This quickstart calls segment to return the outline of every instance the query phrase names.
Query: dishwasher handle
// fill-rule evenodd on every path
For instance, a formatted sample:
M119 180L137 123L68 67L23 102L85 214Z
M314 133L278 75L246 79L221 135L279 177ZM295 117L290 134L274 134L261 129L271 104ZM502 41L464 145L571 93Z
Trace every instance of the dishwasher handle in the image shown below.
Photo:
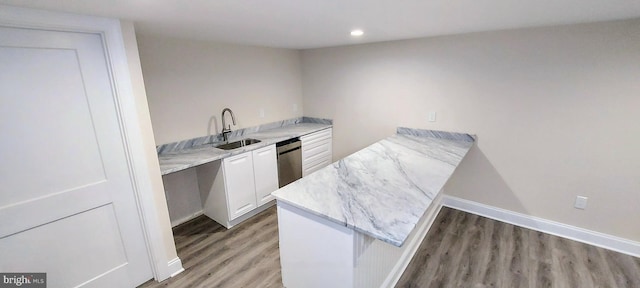
M278 156L288 153L292 152L293 151L299 150L302 148L299 146L295 147L294 147L288 150L283 151L279 150L278 151Z
M301 149L301 141L297 138L293 138L288 140L279 142L276 144L277 154L280 155L294 151Z
M299 146L301 141L300 141L299 137L295 137L287 140L281 141L276 143L276 147L280 148L279 147L288 145L294 143L298 143Z

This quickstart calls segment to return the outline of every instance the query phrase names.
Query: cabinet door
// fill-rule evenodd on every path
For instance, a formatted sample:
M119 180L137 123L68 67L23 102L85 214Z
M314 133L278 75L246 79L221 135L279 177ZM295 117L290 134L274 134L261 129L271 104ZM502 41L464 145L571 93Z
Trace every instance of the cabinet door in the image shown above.
M229 219L232 220L257 207L256 205L255 188L255 184L252 155L251 151L224 159L224 174L229 212Z
M271 193L279 188L278 182L277 161L276 149L275 145L272 145L253 151L253 155L256 195L257 205L260 206L274 199Z

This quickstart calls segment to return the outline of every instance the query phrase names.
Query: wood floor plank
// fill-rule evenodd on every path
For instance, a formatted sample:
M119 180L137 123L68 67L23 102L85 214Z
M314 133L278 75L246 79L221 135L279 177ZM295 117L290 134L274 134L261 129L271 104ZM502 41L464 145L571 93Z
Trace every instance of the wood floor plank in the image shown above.
M611 271L617 287L640 287L640 271L636 265L637 261L620 253L608 250L601 250Z
M573 245L572 248L574 251L577 258L577 262L583 264L586 271L583 271L583 277L587 277L590 281L590 284L594 287L614 287L615 283L611 276L611 272L605 260L599 252L600 248L588 245Z
M505 232L513 235L511 258L508 262L509 268L508 270L510 274L509 276L510 280L505 287L524 287L528 285L529 281L529 269L528 246L528 232L513 225L505 225L509 227Z
M551 247L549 247L551 235L537 231L532 230L528 230L529 238L529 257L534 260L550 264L552 260L551 255Z
M450 272L453 267L457 267L457 263L461 256L459 253L463 246L463 240L460 235L459 231L460 227L459 223L468 221L467 215L456 215L455 220L451 222L445 227L443 238L435 253L436 257L430 262L432 269L429 269L429 273L422 275L417 279L411 279L419 283L418 287L445 287L452 284L453 280L452 275L444 275L444 273L448 271Z
M494 222L484 217L477 217L475 228L480 231L480 235L474 244L475 249L472 266L472 276L469 280L472 285L483 286L483 280L488 269L491 258L492 244L491 239L493 236ZM469 283L458 282L459 287Z
M498 287L518 287L510 285L514 280L510 271L509 272L509 267L511 260L513 257L514 235L513 234L512 226L503 223L499 232L498 237L499 241L498 242L498 248L501 253L498 253L499 257L497 263L498 267L502 267L502 269L498 269L497 278Z
M446 234L451 234L451 232L447 233L447 231L451 231L455 228L450 223L455 221L459 214L452 215L452 210L443 209L439 213L430 230L435 232L433 233L428 233L424 240L418 249L424 252L413 257L409 266L424 267L426 269L418 270L412 270L414 273L405 278L404 283L402 278L397 285L399 287L420 287L424 287L429 283L429 279L433 278L437 270L437 260L430 260L433 259L439 259L441 250L438 250Z
M552 237L553 248L552 249L552 254L554 270L554 279L559 287L593 287L586 281L587 277L583 277L580 269L581 263L579 263L571 248L574 242L570 240L558 237Z
M552 263L551 248L549 245L551 235L532 230L528 230L529 238L528 237L529 263L529 287L552 287L553 279L551 263Z
M486 287L497 287L499 280L499 270L500 259L503 256L499 253L500 251L500 231L502 231L504 224L499 222L493 222L491 234L491 238L488 238L490 250L489 254L490 254L488 263L483 272L483 276L481 284Z
M441 210L424 240L399 281L396 287L604 287L640 288L640 259L626 255L547 234L523 228L445 207ZM193 287L259 287L282 288L278 240L277 214L274 206L228 230L205 216L201 216L173 229L178 254L186 271L162 282L149 281L141 286L145 288L168 287L172 288Z
M529 276L529 287L553 287L552 268L550 263L545 261L532 260L529 265L530 269Z
M469 237L463 238L466 239L460 252L460 259L458 265L458 271L452 276L456 279L453 286L458 287L465 284L473 282L475 266L481 261L485 259L484 258L481 252L478 248L482 239L482 231L478 225L482 218L476 215L472 215L469 222L468 233Z

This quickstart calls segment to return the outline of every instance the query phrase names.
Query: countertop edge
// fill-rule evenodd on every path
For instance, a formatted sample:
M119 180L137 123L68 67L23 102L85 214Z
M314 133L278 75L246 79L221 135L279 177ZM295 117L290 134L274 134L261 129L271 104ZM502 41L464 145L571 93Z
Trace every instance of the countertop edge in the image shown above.
M394 241L391 239L385 238L370 232L357 227L358 226L351 225L345 222L326 215L312 209L298 205L295 203L286 200L274 195L277 201L281 201L286 204L306 212L308 212L321 218L327 220L331 222L354 230L366 235L397 247L401 247L404 243L404 241ZM415 229L415 224L414 226L412 229Z

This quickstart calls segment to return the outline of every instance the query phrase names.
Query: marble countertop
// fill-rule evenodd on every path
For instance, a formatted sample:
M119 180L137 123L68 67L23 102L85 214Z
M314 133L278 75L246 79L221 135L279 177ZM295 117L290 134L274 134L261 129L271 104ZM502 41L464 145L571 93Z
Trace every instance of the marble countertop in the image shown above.
M161 152L158 156L162 176L163 175L183 170L203 164L267 146L282 141L301 136L332 127L332 124L322 123L297 123L289 125L247 133L233 133L229 140L231 142L246 138L252 138L260 140L262 142L231 150L224 150L216 148L214 146L225 143L220 141L204 144L182 149L175 149L169 152Z
M403 128L398 128L398 133L371 145L351 155L282 188L272 193L276 199L396 246L401 246L474 143L474 138L467 134Z

